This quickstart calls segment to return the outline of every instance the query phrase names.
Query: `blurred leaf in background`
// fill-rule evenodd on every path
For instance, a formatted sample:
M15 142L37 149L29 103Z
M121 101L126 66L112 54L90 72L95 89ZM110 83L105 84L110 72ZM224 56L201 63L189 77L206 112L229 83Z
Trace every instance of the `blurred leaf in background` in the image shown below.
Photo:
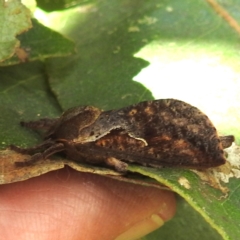
M239 44L239 33L206 1L199 0L195 1L154 0L150 1L138 0L64 1L37 1L37 7L33 14L38 20L32 19L33 28L27 31L31 27L29 11L17 1L2 2L0 8L0 26L4 29L11 29L3 31L0 43L0 58L1 62L0 75L0 107L2 115L0 122L1 149L10 144L16 144L22 146L32 145L41 140L36 133L22 129L18 124L20 120L31 120L47 117L56 117L64 110L77 105L92 105L107 110L126 106L138 102L155 98L177 98L196 106L208 115L221 134L235 134L237 144L240 140L239 119L240 97ZM194 231L194 239L203 239L203 234L210 239L238 239L240 213L239 202L240 192L237 179L232 179L225 185L230 191L227 198L221 200L222 193L201 181L198 176L189 170L169 169L153 169L130 165L129 171L140 173L167 185L184 198L192 207L182 200L179 201L177 218L143 239L192 239ZM233 1L221 1L222 8L238 22L240 21L240 0ZM187 189L179 184L178 179L183 176L189 181L191 188ZM22 58L15 54L20 47L27 56ZM20 12L19 19L15 20L14 14ZM8 25L8 21L19 24ZM14 16L14 22L9 16Z

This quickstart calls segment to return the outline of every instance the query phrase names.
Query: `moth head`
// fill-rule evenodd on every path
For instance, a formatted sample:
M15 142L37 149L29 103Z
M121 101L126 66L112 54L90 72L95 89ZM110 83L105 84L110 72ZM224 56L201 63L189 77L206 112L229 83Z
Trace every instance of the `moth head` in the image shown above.
M70 140L70 141L78 137L82 129L83 129L93 124L101 113L101 110L97 108L90 106L82 106L80 107L76 107L69 109L62 114L62 115L57 122L49 131L47 137L50 137L56 139L63 139Z

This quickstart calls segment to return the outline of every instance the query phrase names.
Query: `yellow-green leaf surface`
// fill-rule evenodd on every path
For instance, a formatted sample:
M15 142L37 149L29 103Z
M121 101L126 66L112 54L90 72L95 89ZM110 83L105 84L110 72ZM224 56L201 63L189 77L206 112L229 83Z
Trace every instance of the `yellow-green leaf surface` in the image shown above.
M238 221L239 217L238 208L238 200L240 193L238 189L239 180L231 180L229 184L226 185L230 190L229 196L225 194L218 189L213 188L203 181L194 173L188 170L176 169L168 169L166 168L161 170L145 168L134 167L130 167L130 171L137 172L155 179L159 182L164 184L169 187L175 192L182 196L193 208L200 213L203 217L212 227L216 229L219 234L225 239L237 239L238 235ZM182 176L188 182L187 186L181 183ZM184 217L190 219L192 218L190 214ZM203 225L201 217L198 223ZM229 227L232 230L229 233ZM197 236L200 233L196 233ZM234 193L230 191L234 191Z
M66 8L72 7L74 6L78 6L82 4L85 4L89 2L94 2L90 0L55 0L54 2L47 0L37 0L38 7L42 9L47 12L62 10Z
M70 55L75 53L75 46L74 42L62 35L57 32L50 29L44 26L35 19L32 19L33 26L28 32L21 34L18 38L20 42L20 47L16 49L14 56L6 61L0 63L1 66L7 66L16 64L26 62L37 60L43 60L49 57L57 57ZM22 57L21 52L23 55Z
M181 240L200 239L206 239L217 240L222 239L221 235L214 230L210 228L207 222L203 220L203 218L182 198L178 198L177 211L176 216L157 231L156 231L141 239L144 240L175 239Z
M77 53L71 56L48 59L44 62L34 62L0 68L0 107L2 115L0 122L0 136L2 149L11 143L23 146L32 145L40 141L38 134L21 128L18 123L21 120L32 120L41 118L58 116L62 110L78 105L93 105L106 110L122 107L145 100L150 100L154 98L175 98L183 100L199 108L209 116L221 134L235 134L238 144L240 139L239 126L240 92L239 49L239 33L210 6L207 1L198 0L194 1L186 0L181 1L167 0L162 1L156 0L149 1L141 0L103 0L101 1L90 1L85 5L81 5L62 11L45 14L39 10L35 13L43 23L75 41ZM189 170L179 169L154 169L131 165L128 170L140 173L165 184L184 198L188 203L179 201L179 210L176 219L165 224L165 226L144 239L215 239L239 239L239 221L240 217L239 202L239 179L233 178L227 183L222 185L229 188L229 194L224 199L221 191L210 186ZM237 22L240 18L239 13L236 6L240 5L239 0L228 2L221 2L222 6ZM50 46L40 41L36 48L49 50ZM185 179L189 185L180 185L180 179ZM57 45L53 38L52 44Z
M20 46L20 43L16 36L30 29L32 25L31 24L31 14L29 10L17 0L13 0L7 1L1 0L0 3L0 27L1 31L0 38L0 62L10 57L15 53L15 49Z

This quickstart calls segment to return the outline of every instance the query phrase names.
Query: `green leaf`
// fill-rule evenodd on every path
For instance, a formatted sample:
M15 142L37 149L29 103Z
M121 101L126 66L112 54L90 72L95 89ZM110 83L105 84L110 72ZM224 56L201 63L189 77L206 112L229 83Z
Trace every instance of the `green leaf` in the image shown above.
M77 6L81 4L84 4L93 2L93 0L57 0L53 1L43 0L36 0L38 7L44 10L45 11L49 12L53 11L62 10L66 8Z
M222 134L235 134L239 143L240 137L240 131L238 127L240 118L239 113L239 83L240 75L238 67L239 57L238 51L239 37L235 31L205 2L201 0L193 1L185 0L181 1L160 1L156 0L148 1L141 0L123 1L115 0L109 1L106 0L48 15L51 27L72 39L76 42L77 54L69 57L49 59L43 64L39 62L1 68L0 74L1 78L0 86L1 96L0 107L3 114L0 123L2 148L11 143L21 145L34 144L39 139L35 133L20 128L18 124L20 120L32 120L43 117L56 117L64 109L78 105L93 105L106 110L126 106L140 101L152 99L151 91L155 98L178 98L198 107L210 117ZM184 228L185 221L177 215L178 222L167 230L161 229L153 234L156 239L192 239L192 233L189 229L196 229L194 239L203 239L202 230L209 239L219 239L218 233L212 227L216 229L223 239L238 239L238 224L240 216L238 200L240 196L238 180L233 178L230 183L223 185L228 187L230 191L226 198L221 198L223 194L218 190L209 186L194 173L189 170L175 169L154 169L131 165L129 170L143 174L167 185L180 195L197 211L193 215L188 206L180 209L181 217L188 220ZM35 51L50 51L51 46L58 48L54 38L51 38L52 45L40 40L34 48ZM236 0L228 4L229 11L234 11L234 17L240 19L239 14L232 8L238 4ZM191 188L187 189L178 183L181 176L188 180ZM199 212L209 224L204 224L203 219L197 212ZM39 55L44 57L55 55L47 54ZM136 81L146 84L147 89ZM36 27L35 35L40 36ZM177 226L177 236L173 234ZM154 239L151 234L147 239Z
M20 43L19 40L17 40L16 36L25 31L26 31L31 28L31 19L30 21L31 16L30 12L24 5L23 6L19 0L6 1L2 0L4 1L0 1L0 27L1 31L0 46L0 62L10 57L14 54L15 50L15 48L19 47Z
M238 199L240 194L240 190L237 189L239 184L237 179L232 179L229 184L225 185L226 186L233 191L234 189L234 195L230 191L229 196L225 195L220 191L214 188L203 181L194 173L189 170L169 168L165 168L161 170L136 166L130 166L129 171L133 172L137 172L152 178L165 185L181 196L198 212L199 212L208 223L219 232L224 239L237 239L238 235L238 224L239 214ZM189 184L189 188L181 184L180 180L183 176ZM187 217L190 219L193 217L189 216Z
M20 120L30 120L48 116L51 117L57 117L61 112L59 106L49 90L44 72L44 67L42 63L38 62L34 62L21 65L19 65L0 68L0 74L1 78L0 85L0 108L2 116L0 119L0 130L1 147L4 148L11 144L15 144L23 146L32 143L36 143L40 138L37 134L23 129L20 125Z
M161 228L145 237L141 240L159 240L159 238L164 239L176 239L180 240L193 239L206 239L217 240L221 239L221 235L217 233L215 229L209 227L208 223L204 219L185 201L182 198L178 197L177 212L175 217L170 221L165 223Z
M27 32L19 36L18 38L20 42L22 51L24 51L26 55L25 59L21 59L21 56L15 55L10 59L0 64L0 65L5 66L16 64L26 61L43 60L49 57L55 57L66 56L75 53L75 44L70 40L58 33L44 26L34 19L32 19L33 28Z

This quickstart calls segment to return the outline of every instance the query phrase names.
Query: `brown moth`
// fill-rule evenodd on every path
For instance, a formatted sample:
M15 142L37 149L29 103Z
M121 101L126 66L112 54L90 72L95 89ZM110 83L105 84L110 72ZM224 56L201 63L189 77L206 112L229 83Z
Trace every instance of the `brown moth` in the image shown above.
M40 159L45 159L56 153L61 152L68 158L75 161L87 162L92 164L105 165L113 167L118 171L125 171L129 162L137 163L145 166L158 167L164 166L200 169L205 169L218 166L224 164L226 160L223 149L230 146L234 140L234 136L219 137L215 128L207 116L198 109L182 101L173 99L163 99L159 100L147 101L119 109L107 111L102 111L97 108L90 106L78 107L72 108L64 112L61 117L54 119L42 119L30 122L22 122L22 125L34 129L40 129L45 130L45 140L39 145L25 149L19 148L15 146L11 146L15 151L33 155L27 162L17 162L16 165L21 166L32 164Z

